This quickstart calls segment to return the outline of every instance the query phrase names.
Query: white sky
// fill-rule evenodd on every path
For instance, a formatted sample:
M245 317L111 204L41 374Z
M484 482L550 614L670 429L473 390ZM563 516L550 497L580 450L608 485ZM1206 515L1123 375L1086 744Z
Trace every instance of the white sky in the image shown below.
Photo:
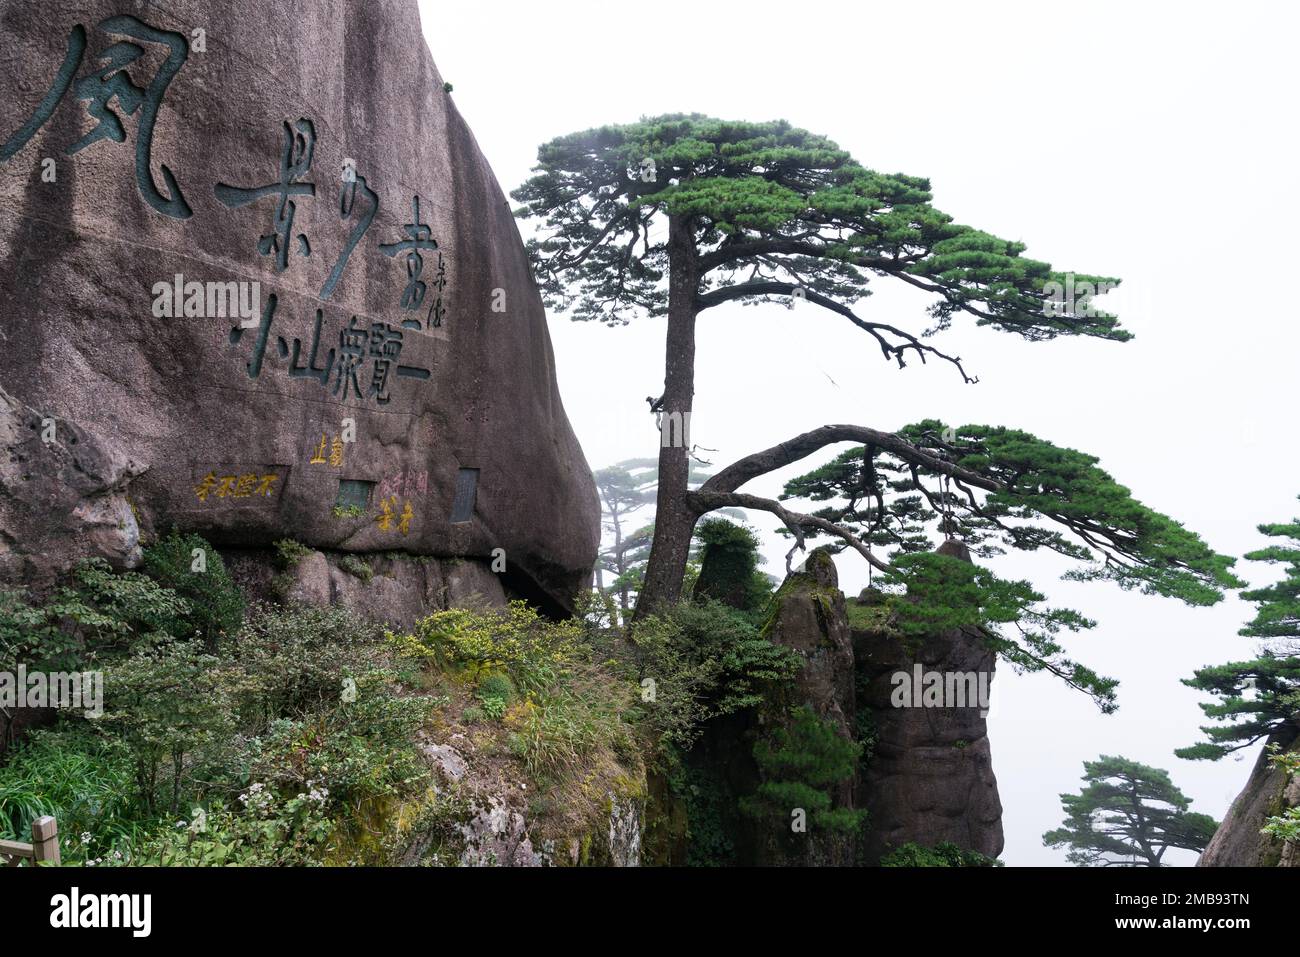
M1300 353L1293 282L1298 195L1294 171L1297 7L1280 3L813 3L793 8L789 3L421 2L425 36L458 105L507 192L526 179L540 143L569 132L675 110L748 120L781 118L834 139L870 168L930 177L937 206L960 221L1028 244L1027 254L1062 269L1121 276L1126 285L1107 299L1137 338L1126 345L1067 339L1035 345L964 323L935 341L982 380L968 387L948 365L893 367L864 333L817 307L721 306L700 319L693 437L719 465L827 422L854 422L888 430L927 417L1012 426L1090 453L1144 502L1186 523L1222 552L1239 555L1264 543L1253 527L1300 512L1294 411L1286 395ZM1115 753L1168 769L1199 810L1220 817L1245 782L1254 755L1210 764L1178 760L1171 750L1198 741L1201 696L1178 683L1198 666L1247 657L1254 646L1235 632L1254 610L1233 597L1210 610L1056 579L1060 568L1044 560L999 561L999 571L1030 578L1053 599L1100 620L1096 629L1069 642L1074 657L1121 681L1119 713L1103 717L1087 699L1046 675L1020 677L999 668L989 732L1004 811L1007 864L1063 864L1065 854L1042 847L1041 834L1060 823L1059 793L1077 790L1084 760ZM657 452L658 436L643 397L662 392L663 323L653 319L614 329L550 317L564 402L592 468ZM861 312L918 332L926 325L922 300L880 279ZM830 457L827 452L746 488L773 497L786 479ZM842 587L852 595L866 582L865 564L845 555L838 560ZM758 514L771 573L783 571L774 518ZM1258 585L1276 577L1268 566L1238 563L1241 574Z

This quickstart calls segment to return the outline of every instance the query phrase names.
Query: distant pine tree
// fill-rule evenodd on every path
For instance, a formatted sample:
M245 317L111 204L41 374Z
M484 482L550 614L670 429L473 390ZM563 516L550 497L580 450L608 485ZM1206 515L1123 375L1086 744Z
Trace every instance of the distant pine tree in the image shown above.
M1062 794L1061 799L1066 815L1063 827L1044 834L1044 844L1053 848L1070 847L1067 859L1078 866L1162 866L1165 853L1171 847L1200 852L1217 829L1217 822L1207 815L1189 811L1190 800L1172 783L1166 771L1115 756L1102 756L1095 762L1085 762L1084 787L1079 794Z

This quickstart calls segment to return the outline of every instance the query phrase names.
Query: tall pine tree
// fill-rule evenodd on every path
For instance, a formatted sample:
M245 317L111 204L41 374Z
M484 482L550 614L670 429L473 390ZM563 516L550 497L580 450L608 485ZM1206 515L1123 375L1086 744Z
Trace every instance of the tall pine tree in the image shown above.
M645 614L679 599L695 524L703 514L729 507L765 510L777 516L799 540L814 530L836 535L882 569L888 568L851 529L830 519L793 512L779 502L739 491L743 484L834 444L850 442L888 454L913 476L953 484L991 519L1032 515L1060 528L1003 533L1030 547L1052 547L1092 564L1082 577L1104 577L1198 603L1218 600L1224 587L1238 587L1225 559L1170 519L1144 507L1095 465L1095 459L1016 431L969 427L958 444L919 431L890 433L855 425L826 425L724 467L694 492L688 486L695 371L695 328L700 314L729 302L802 302L854 324L890 362L938 361L973 383L960 357L944 352L927 338L961 317L1035 342L1062 336L1086 336L1122 342L1131 336L1090 298L1118 280L1093 275L1067 274L1023 255L1026 246L959 223L933 206L927 179L872 171L828 139L782 122L736 122L679 113L563 136L541 146L534 176L513 193L521 216L543 220L529 248L543 294L551 308L572 308L574 318L622 325L638 314L667 317L666 351L655 534L637 614ZM930 294L929 329L915 332L858 313L873 279L892 280Z

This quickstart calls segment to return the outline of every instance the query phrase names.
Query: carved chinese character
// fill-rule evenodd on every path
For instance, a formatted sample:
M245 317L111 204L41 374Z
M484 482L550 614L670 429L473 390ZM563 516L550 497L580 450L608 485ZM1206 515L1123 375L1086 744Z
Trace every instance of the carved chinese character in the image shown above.
M380 529L384 531L388 531L392 529L393 517L389 499L385 499L380 502L381 512L377 519L377 524Z
M358 189L365 201L365 206L359 214L342 252L332 269L320 293L321 299L328 299L332 294L344 271L348 259L370 226L378 212L380 204L379 196L367 185L365 177L358 174L353 170L352 175L344 178L344 184L340 191L340 218L347 219L352 217Z
M301 118L292 125L286 121L283 125L283 144L278 181L258 187L244 188L221 184L215 186L216 197L228 207L239 208L270 195L279 195L273 231L260 237L257 249L264 255L276 254L276 271L284 271L287 267L296 206L291 196L315 196L314 183L298 181L310 171L315 143L314 125L309 119ZM310 245L305 234L297 235L300 255L310 256Z
M438 249L438 244L433 240L430 227L420 221L419 198L416 194L412 200L412 222L405 224L404 229L408 239L379 246L380 251L391 258L403 251L406 255L407 282L400 300L404 310L417 312L421 310L427 289L426 283L420 278L423 270L423 259L419 250L433 251ZM402 321L403 328L421 329L419 319L409 318Z
M353 389L359 398L363 395L357 378L358 367L365 360L368 332L364 325L358 326L359 317L353 315L348 326L340 330L340 344L333 394L344 400L348 399L349 389Z
M135 147L135 175L140 193L149 205L164 215L183 220L193 215L169 166L158 164L167 192L162 192L153 178L152 139L162 101L171 82L188 58L189 47L184 34L156 29L128 14L103 19L96 25L99 31L164 46L169 50L166 61L156 70L146 87L137 86L125 69L142 58L146 49L131 42L115 42L95 58L98 64L75 84L76 97L88 102L88 111L98 122L95 128L65 150L69 156L105 139L121 143L127 138L121 117L111 108L112 101L129 116L139 113ZM65 59L35 113L0 148L0 161L6 161L22 149L50 118L67 93L82 62L87 43L85 26L75 25L70 33Z
M300 364L301 350L301 339L293 338L289 374L293 378L313 378L323 386L327 384L335 358L335 349L328 349L323 366L317 366L323 311L317 308L315 315L310 358L307 365ZM290 346L283 337L278 337L278 351L282 358L290 355Z
M208 496L218 483L214 472L210 472L201 480L200 484L194 487L197 498L205 503Z
M268 295L258 327L258 333L247 369L248 376L255 379L260 376L270 329L278 302L278 296L273 293ZM242 339L245 329L241 326L237 325L231 328L229 335L229 344L236 347ZM282 345L282 355L288 350Z

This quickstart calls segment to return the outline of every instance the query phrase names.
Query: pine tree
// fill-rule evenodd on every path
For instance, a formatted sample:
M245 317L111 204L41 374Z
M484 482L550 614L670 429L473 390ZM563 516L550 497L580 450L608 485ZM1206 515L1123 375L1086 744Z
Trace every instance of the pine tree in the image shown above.
M1263 524L1257 528L1263 535L1283 541L1246 554L1248 560L1284 565L1283 579L1271 585L1242 592L1242 598L1257 604L1256 617L1238 632L1243 636L1263 639L1263 648L1256 659L1200 668L1183 684L1219 696L1219 702L1200 704L1207 717L1219 724L1201 727L1210 740L1174 752L1185 759L1215 759L1286 730L1300 733L1300 517L1288 523Z
M635 458L592 472L601 504L603 529L612 536L612 541L599 552L597 567L597 588L603 592L617 593L624 616L630 610L632 596L640 591L654 533L653 520L641 510L654 505L658 481L658 464L655 459ZM693 488L711 476L691 462L688 481ZM607 570L614 578L608 587L603 584L602 574ZM640 524L632 525L633 515Z
M1189 811L1190 801L1171 781L1166 771L1115 756L1102 756L1095 762L1085 762L1084 787L1079 794L1060 795L1066 816L1062 827L1044 834L1044 845L1055 848L1068 847L1067 859L1078 866L1161 866L1166 851L1171 847L1201 852L1213 835L1218 823L1207 815Z
M752 123L676 114L562 136L540 147L535 175L515 192L520 216L544 220L528 249L549 307L573 310L574 318L622 325L638 314L667 317L665 372L654 539L636 614L648 614L680 597L695 524L702 515L727 507L765 510L777 516L801 544L814 530L837 536L882 570L889 569L852 530L828 518L793 512L779 502L738 491L745 483L839 442L851 442L889 455L914 478L955 485L991 523L1023 517L1043 518L1058 528L998 529L1026 548L1048 547L1095 564L1079 573L1198 603L1217 601L1225 587L1240 587L1225 559L1173 521L1141 505L1085 455L1012 430L967 426L958 445L916 428L894 434L856 425L825 425L735 462L692 491L688 481L695 370L695 326L700 313L732 301L800 303L795 322L815 306L861 328L884 358L904 367L910 358L948 364L968 383L975 382L960 358L944 352L922 334L858 315L871 278L891 279L931 294L929 332L941 332L959 317L1034 341L1077 335L1123 342L1131 336L1090 297L1119 281L1101 276L1062 273L1023 255L1025 246L958 223L931 205L930 182L920 177L871 171L830 140L780 121Z

